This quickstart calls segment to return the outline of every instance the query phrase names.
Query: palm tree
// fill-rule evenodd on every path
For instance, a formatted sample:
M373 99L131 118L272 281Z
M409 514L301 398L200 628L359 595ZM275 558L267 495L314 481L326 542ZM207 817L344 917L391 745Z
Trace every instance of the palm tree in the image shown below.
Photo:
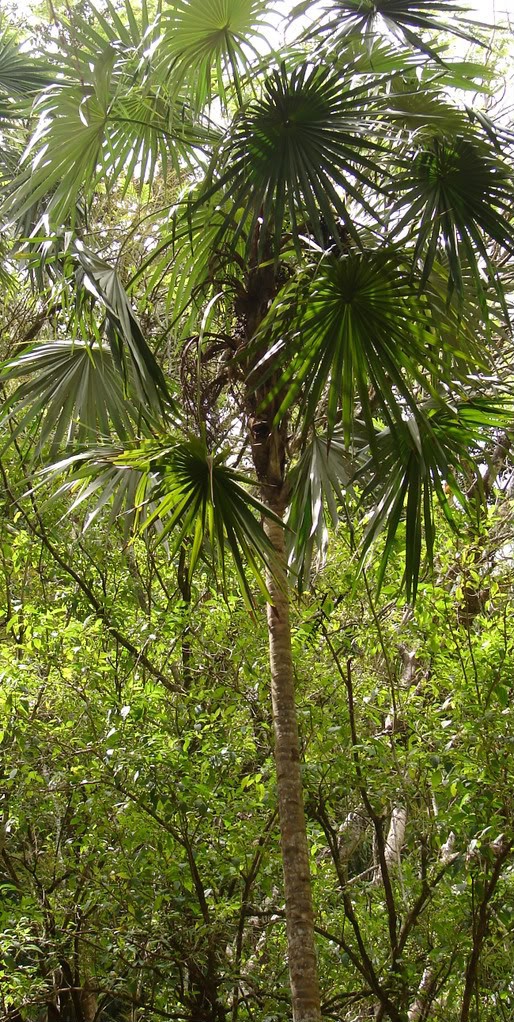
M484 114L459 102L456 89L488 90L489 72L480 64L453 59L435 34L445 27L469 39L470 27L453 0L332 0L311 28L308 1L293 10L288 30L298 34L279 51L272 5L260 0L173 0L165 9L144 3L140 13L126 0L124 13L108 0L90 18L78 4L71 19L60 22L60 56L48 55L57 73L35 103L37 123L19 173L4 189L3 216L12 226L12 243L63 308L60 338L32 346L5 365L5 422L45 463L43 480L60 480L55 495L73 494L73 509L86 500L90 520L106 505L142 531L155 527L188 557L190 577L201 555L225 576L225 556L230 553L250 612L256 612L256 585L267 607L277 782L293 1017L296 1022L317 1022L321 1015L291 653L289 589L308 583L314 555L322 558L349 485L358 481L367 518L361 562L379 534L385 533L379 586L400 527L404 521L406 598L415 600L422 558L434 555L434 504L453 522L452 499L467 509L466 479L491 435L507 423L509 412L488 356L487 339L507 315L500 259L514 247L512 172L500 150L510 137ZM147 199L156 189L160 203L148 208L146 254L125 288L113 263L120 252L93 252L87 233L99 194L120 201L134 189ZM158 344L153 349L144 335L129 294L153 302L159 294L176 351L188 352L191 386L182 394ZM381 1014L399 1021L401 1010L376 982ZM374 819L384 884L388 877L379 814Z

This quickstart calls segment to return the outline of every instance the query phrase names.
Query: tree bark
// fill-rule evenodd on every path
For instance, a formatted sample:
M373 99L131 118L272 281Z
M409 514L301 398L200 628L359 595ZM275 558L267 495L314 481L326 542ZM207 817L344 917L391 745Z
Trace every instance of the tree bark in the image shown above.
M267 608L277 789L285 899L286 925L293 1022L321 1022L321 1010L314 933L314 922L308 848L301 779L299 741L291 650L291 634L284 530L279 524L268 519L263 524L276 553L276 566L280 578L267 571L267 586L273 602ZM254 466L264 503L279 517L283 517L286 504L285 473L287 458L287 422L285 417L277 427L274 418L280 404L279 395L268 401L272 379L260 390L251 385L247 388L245 398L248 432ZM270 248L263 251L265 262L259 266L258 235L256 231L245 293L241 312L246 342L251 342L280 286L277 280ZM250 375L255 362L246 367Z
M276 551L282 574L281 584L268 572L267 584L274 603L267 608L271 675L271 686L275 747L274 752L276 768L283 871L284 878L288 959L294 1022L317 1022L321 1019L320 998L314 935L314 922L308 849L300 767L299 740L292 664L289 602L285 570L286 562L283 530L277 523L268 521L264 527Z
M473 923L473 944L466 968L464 990L461 1008L460 1022L469 1022L470 1008L477 977L480 958L489 920L489 904L494 894L505 861L512 850L512 843L506 842L496 856L496 860L489 880L486 886L479 908L477 918Z
M404 806L397 806L393 808L385 849L385 862L390 869L400 865L401 853L405 837L405 833L407 818L407 812Z
M427 966L424 971L417 992L415 999L409 1009L408 1016L408 1022L421 1022L430 998L433 988L436 976L435 971L431 966Z

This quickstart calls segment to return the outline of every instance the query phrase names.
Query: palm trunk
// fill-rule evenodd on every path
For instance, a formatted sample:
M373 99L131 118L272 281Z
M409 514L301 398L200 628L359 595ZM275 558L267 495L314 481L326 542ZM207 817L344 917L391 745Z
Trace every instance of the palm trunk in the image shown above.
M293 1022L321 1022L321 1010L314 935L314 922L308 848L301 779L299 741L291 650L291 635L284 532L278 523L266 519L264 528L275 550L281 581L267 572L267 584L273 602L267 609L270 661L278 804L285 897L288 961L291 991ZM283 517L286 501L284 487L287 456L287 424L284 419L277 428L273 423L279 400L265 401L267 394L249 387L246 394L246 410L253 461L263 500L278 517ZM272 258L259 267L256 233L253 268L249 274L245 337L250 342L277 292L277 282Z
M271 684L278 800L285 895L288 959L294 1022L318 1022L321 1018L320 999L314 938L314 924L309 860L300 768L299 740L292 664L289 601L285 576L285 552L283 531L278 524L267 521L265 529L277 553L283 576L282 585L268 572L267 584L274 603L267 609L270 654Z

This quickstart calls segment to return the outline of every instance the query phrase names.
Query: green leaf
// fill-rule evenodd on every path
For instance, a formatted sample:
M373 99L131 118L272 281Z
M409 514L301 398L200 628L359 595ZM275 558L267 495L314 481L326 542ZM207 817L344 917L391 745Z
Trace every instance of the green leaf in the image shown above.
M164 78L172 93L185 96L196 111L211 103L214 95L219 95L225 108L228 100L225 92L227 78L231 81L240 103L242 99L240 80L250 70L250 58L256 56L255 41L267 43L267 25L264 16L268 7L266 0L173 0L164 10L160 23L162 38L160 42L156 67L157 79Z
M122 382L109 351L77 340L58 341L33 347L5 364L2 376L5 382L27 376L31 378L16 388L2 408L2 419L12 421L10 442L25 431L37 428L36 456L40 454L45 444L50 441L50 457L55 457L59 445L71 446L76 443L91 442L100 437L109 438L113 426L120 438L127 438L131 435L134 410L123 396Z
M286 221L291 229L296 246L300 247L300 235L310 232L322 246L327 228L341 250L345 232L356 238L355 228L347 210L347 201L353 199L375 220L376 214L366 199L366 187L371 186L376 194L381 188L377 175L377 156L386 150L380 139L383 132L378 118L370 108L368 83L355 83L326 67L304 63L289 72L284 63L264 81L263 95L236 118L221 153L216 153L203 191L195 204L216 197L218 204L230 206L224 222L236 239L243 231L248 247L259 237L259 251L271 245L276 260L282 246ZM241 212L235 232L233 221L235 211Z
M470 34L469 28L473 23L458 17L467 12L468 8L461 6L458 0L335 0L325 8L323 21L307 34L308 39L328 36L331 47L339 47L347 35L361 33L368 37L377 32L390 32L412 47L437 58L437 53L419 33L436 31L451 33L470 42L481 43L481 40ZM301 4L299 8L295 8L292 13L293 18L304 12L311 5ZM451 20L441 20L440 15L447 15Z
M79 266L77 273L79 286L88 291L105 307L109 327L108 336L114 361L125 382L129 375L127 362L135 383L140 403L151 411L161 413L170 402L168 388L162 371L144 337L137 319L117 273L112 267L77 240L74 246L74 254Z
M249 493L241 484L252 482L226 465L222 454L209 455L202 442L193 438L165 450L161 449L150 455L150 465L158 458L163 476L158 503L147 523L170 516L164 524L162 539L177 526L178 532L175 542L175 549L179 548L186 537L194 536L190 557L190 575L194 570L200 551L208 543L212 551L217 552L224 584L225 580L225 551L230 551L243 595L249 606L253 605L253 599L246 572L248 568L263 594L269 599L263 573L264 567L274 568L274 550L262 527L255 517L255 512L280 524L281 520Z
M373 497L375 508L366 527L360 561L361 567L372 545L383 530L387 533L376 582L380 591L387 565L395 548L395 541L401 519L405 513L405 576L408 602L414 602L417 594L422 550L422 537L424 532L429 565L432 561L435 528L434 517L434 498L440 506L452 529L458 532L458 518L471 512L468 499L459 478L463 465L480 479L480 463L485 460L484 447L487 440L512 422L513 403L511 398L501 397L496 399L472 396L467 400L459 400L453 408L435 408L433 401L419 411L415 420L411 418L395 428L394 434L387 428L376 439L376 450L355 475L354 479L368 479L361 498L362 503Z
M23 50L19 43L5 31L0 37L0 91L10 98L31 95L44 89L51 82L50 67L45 63L36 59Z
M318 567L323 567L328 547L328 522L335 530L339 521L337 502L344 503L344 493L354 472L354 467L343 442L343 437L336 432L330 438L313 432L311 439L288 477L287 483L292 488L287 521L288 530L286 534L289 567L297 577L300 591L309 581L314 548L318 549Z
M121 179L125 189L137 166L140 182L153 182L158 164L163 172L171 165L178 176L194 151L215 141L220 132L198 117L194 124L182 98L168 102L162 91L149 88L146 79L146 67L133 52L104 41L89 58L68 70L68 75L44 91L33 108L40 121L22 160L20 172L9 191L4 203L5 215L17 220L39 203L45 203L45 212L51 226L59 228L67 221L74 222L78 198L84 194L89 198L100 182L109 190Z
M391 194L399 196L391 211L399 217L394 231L400 235L410 228L415 231L417 239L414 251L414 260L422 264L421 288L429 277L439 246L443 246L448 260L450 284L462 293L462 266L465 258L473 269L478 287L481 279L480 264L484 264L492 276L496 276L486 246L490 238L511 254L514 250L514 231L511 214L514 192L512 172L486 142L461 138L434 138L430 145L420 151L413 151L408 170L398 175L390 186Z
M200 555L208 557L214 568L219 564L224 587L226 578L225 564L227 552L231 556L245 602L253 608L254 598L248 576L252 577L266 599L270 599L265 580L265 569L276 570L275 551L256 515L272 520L281 525L281 520L246 489L246 484L254 482L226 465L222 454L210 455L200 439L170 440L164 439L134 442L122 449L106 445L82 451L43 470L44 482L52 482L65 473L65 479L52 498L52 502L70 492L75 496L69 513L85 502L96 501L86 520L86 527L109 501L113 501L111 516L122 513L142 529L157 527L160 543L174 532L173 553L185 543L189 551L189 575L195 571Z
M405 257L400 251L383 249L326 257L288 284L275 301L254 342L258 350L267 349L253 376L257 387L267 382L269 398L281 399L276 419L280 420L298 399L306 427L323 411L331 434L339 420L342 424L345 442L349 444L355 419L357 399L370 436L374 435L374 401L390 428L403 421L405 406L415 415L419 399L412 389L413 381L431 391L428 373L437 373L440 366L440 347L459 346L471 356L472 347L466 325L448 310L441 309L437 294L427 287L425 297L421 296L409 273Z

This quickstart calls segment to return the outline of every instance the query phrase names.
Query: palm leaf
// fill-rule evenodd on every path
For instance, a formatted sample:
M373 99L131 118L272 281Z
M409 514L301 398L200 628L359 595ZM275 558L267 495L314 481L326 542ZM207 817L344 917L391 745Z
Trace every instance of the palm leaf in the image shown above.
M75 297L78 308L77 319L83 329L99 339L94 343L72 340L41 345L24 352L5 366L3 377L6 382L29 376L10 396L4 408L4 415L17 420L15 435L40 424L41 429L36 449L38 456L46 443L50 441L52 458L61 444L83 443L108 438L113 428L122 441L133 435L132 422L177 414L162 371L144 337L137 319L116 271L77 240L70 250L78 265ZM94 305L100 306L107 343L102 346L96 319L87 306L92 298Z
M283 243L284 226L287 217L297 246L306 224L320 245L324 243L323 221L341 249L344 231L356 238L355 226L347 211L347 200L353 200L375 220L377 216L366 199L366 188L371 187L375 194L381 190L376 164L377 154L385 151L381 136L383 129L370 104L370 94L368 81L355 83L326 67L304 63L290 72L284 63L264 81L263 96L235 119L221 154L216 153L204 189L197 202L208 201L214 195L220 205L227 204L231 211L226 218L226 227L232 227L234 210L240 211L235 237L244 231L249 248L258 227L261 253L269 236L276 259Z
M209 455L203 443L195 437L184 440L141 441L121 449L107 446L93 448L77 454L43 470L45 481L53 482L60 474L67 473L67 477L51 500L69 493L74 495L73 510L85 502L97 501L89 514L86 525L112 499L117 512L129 516L143 529L158 526L160 543L174 531L173 553L186 543L189 549L189 575L193 574L201 553L210 557L214 567L217 560L225 584L227 552L231 555L242 593L248 606L254 603L248 574L252 577L265 597L269 598L264 576L265 569L275 570L276 562L274 549L256 515L283 524L269 509L248 492L245 485L253 482L229 467L221 454Z
M230 552L242 592L248 604L252 606L253 600L245 566L249 569L263 594L269 599L263 572L264 567L275 569L274 549L254 513L282 524L281 520L240 485L254 482L226 465L222 454L210 456L201 441L192 438L165 452L165 466L161 494L156 508L146 524L170 516L163 529L162 539L177 525L179 530L175 545L176 551L187 536L192 539L189 572L193 573L200 551L207 541L213 553L217 552L221 567L223 583L225 583L225 550Z
M418 400L412 389L413 383L430 391L429 373L437 374L440 367L440 349L454 347L469 357L474 356L472 336L466 333L466 325L448 310L444 312L435 293L432 310L427 293L423 298L410 278L404 255L393 250L370 250L325 258L287 286L276 299L255 340L256 348L266 347L267 351L255 371L256 386L268 380L269 396L281 402L275 419L280 420L298 398L306 426L324 409L330 434L341 419L346 444L350 442L357 401L371 437L374 433L371 393L389 429L402 422L406 407L416 416Z
M307 33L307 38L317 38L328 35L331 47L338 47L348 34L361 33L368 37L382 30L392 33L411 46L437 58L437 51L430 47L420 32L443 32L453 34L468 41L481 44L481 40L470 34L469 26L474 24L459 17L470 9L460 5L459 0L335 0L323 10L324 16L317 27ZM292 10L291 19L304 14L312 4L308 2L300 4ZM445 16L451 20L441 20L440 15Z
M61 444L90 443L98 438L108 438L113 427L120 438L126 439L132 435L132 423L136 409L124 399L121 378L114 365L110 351L78 340L70 341L56 341L31 348L5 364L1 379L6 383L25 377L30 377L13 391L2 410L2 419L16 422L11 428L11 440L26 431L37 430L36 455L40 454L46 443L50 441L50 457L54 457Z
M288 476L287 483L292 489L287 520L288 531L286 535L289 567L297 578L300 591L309 581L314 549L318 549L318 567L323 567L328 547L328 524L336 528L339 521L338 503L344 503L344 493L355 471L342 436L336 432L329 438L314 431L299 460Z
M459 480L459 473L463 465L480 477L480 464L485 460L484 445L488 438L512 424L513 399L473 396L469 400L457 402L452 410L425 406L423 416L410 417L394 434L386 428L377 438L375 451L354 477L368 479L362 495L362 504L371 496L377 503L365 530L361 556L362 566L372 545L384 529L386 537L378 572L377 586L380 590L387 565L395 549L395 540L401 521L405 519L405 576L408 601L415 601L419 581L423 534L429 564L432 564L435 532L434 503L435 498L451 527L458 531L458 518L461 513L470 513L468 499ZM452 499L459 510L459 515L455 515Z
M493 278L494 272L486 247L489 239L496 242L511 254L514 250L514 228L512 222L512 207L514 192L512 172L496 153L483 142L462 138L434 138L426 148L412 154L409 169L397 176L390 187L391 193L399 196L391 211L399 217L395 230L398 235L411 228L417 236L413 261L422 263L421 288L427 280L440 244L444 247L448 259L450 284L462 292L462 264L461 249L475 272L475 281L480 282L480 261L484 262Z
M79 287L89 292L105 309L107 320L107 334L114 362L127 387L128 378L133 380L140 405L147 407L148 411L161 412L171 407L171 400L163 373L144 337L137 319L117 273L112 267L77 240L74 246L74 255L79 265L77 273Z
M32 57L22 50L19 44L7 33L3 33L0 37L0 91L11 99L33 95L48 86L51 79L48 65Z
M122 519L125 539L127 543L137 524L143 525L156 506L152 501L152 495L159 482L159 473L117 464L117 459L123 458L125 447L103 443L99 446L89 445L84 449L48 466L38 474L43 478L34 489L48 486L52 491L46 505L54 504L64 497L73 496L66 513L71 514L86 502L90 506L82 530L86 531L99 514L109 507L110 511L108 526L113 524L117 519ZM153 526L159 535L162 531L162 524L158 520Z
M264 18L268 5L267 0L173 0L163 12L160 22L162 37L156 57L156 79L164 78L173 96L177 93L185 96L193 108L198 111L211 104L214 94L220 98L223 106L227 106L226 82L230 80L240 103L242 99L240 80L250 70L250 58L259 55L254 43L268 44L269 27Z
M60 227L68 218L73 223L78 197L92 193L99 181L108 189L121 179L126 186L137 170L139 181L152 182L158 165L165 174L171 165L178 176L196 148L202 149L218 139L219 134L213 126L199 121L193 124L183 100L176 100L170 105L163 96L148 87L145 67L139 67L140 59L111 43L106 43L93 62L88 61L78 84L66 78L44 91L33 108L39 116L38 126L22 161L20 173L4 202L5 214L17 220L38 203L46 202L45 211L51 224Z

